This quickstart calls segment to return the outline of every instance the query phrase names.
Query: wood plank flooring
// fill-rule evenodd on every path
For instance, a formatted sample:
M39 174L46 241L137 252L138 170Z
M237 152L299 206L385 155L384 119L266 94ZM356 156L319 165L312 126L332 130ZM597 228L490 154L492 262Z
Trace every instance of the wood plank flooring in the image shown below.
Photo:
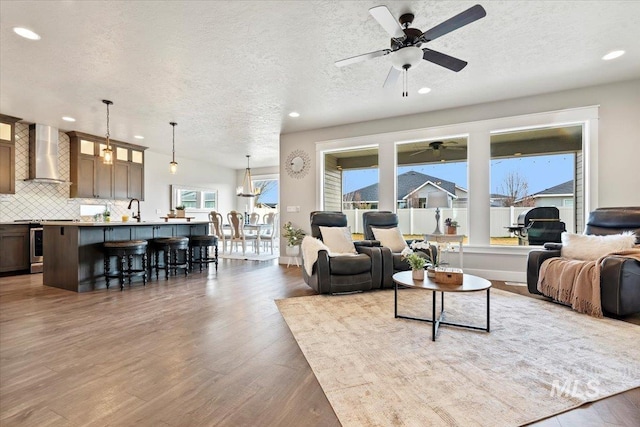
M0 278L0 426L209 426L340 426L339 422L275 304L275 299L314 294L302 281L300 269L280 266L272 262L251 262L222 259L218 274L212 271L150 282L145 288L138 284L121 292L115 289L80 294L43 286L41 274ZM557 416L536 424L542 426L603 425L640 425L640 390L636 389ZM496 287L528 294L519 289L496 282Z

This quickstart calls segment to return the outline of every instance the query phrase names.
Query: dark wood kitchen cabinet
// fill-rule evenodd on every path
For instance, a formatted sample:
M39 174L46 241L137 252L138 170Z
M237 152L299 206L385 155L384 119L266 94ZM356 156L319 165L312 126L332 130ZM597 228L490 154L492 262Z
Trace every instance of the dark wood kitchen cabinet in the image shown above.
M112 165L104 165L102 156L103 150L106 146L106 139L74 131L66 133L70 136L71 166L71 177L70 198L127 199L136 198L143 201L144 193L144 147L119 141L110 140L111 147L114 152L114 160Z
M21 119L0 114L0 194L15 194L15 123Z
M9 272L29 269L30 265L29 242L29 225L0 225L0 272Z

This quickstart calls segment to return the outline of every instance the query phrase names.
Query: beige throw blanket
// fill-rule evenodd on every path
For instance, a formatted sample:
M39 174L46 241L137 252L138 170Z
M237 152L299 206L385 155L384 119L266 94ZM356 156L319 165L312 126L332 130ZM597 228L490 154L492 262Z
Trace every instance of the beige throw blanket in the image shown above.
M309 236L305 236L301 244L301 248L303 257L303 265L308 275L312 275L313 267L317 260L319 250L325 250L328 252L329 257L344 256L355 256L355 253L337 253L331 252L330 248L318 239Z
M601 264L604 258L611 256L617 256L634 259L640 261L640 249L632 249L608 254L595 261L585 261L562 258L552 258L544 261L540 269L537 288L541 293L562 303L569 304L574 310L596 317L603 317L601 302L600 285Z

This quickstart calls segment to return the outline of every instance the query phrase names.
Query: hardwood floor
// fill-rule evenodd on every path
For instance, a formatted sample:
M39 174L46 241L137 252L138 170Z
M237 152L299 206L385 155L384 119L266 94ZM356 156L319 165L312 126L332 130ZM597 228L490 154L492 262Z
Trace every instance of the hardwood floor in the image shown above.
M302 281L300 269L283 267L274 263L221 260L219 271L178 277L120 290L113 289L81 294L43 286L41 274L0 278L0 425L5 426L131 426L227 425L232 426L340 426L337 418L274 303L275 299L314 294ZM604 425L640 425L640 390L636 389L557 416L538 424L542 426ZM512 290L518 288L495 282L496 287Z

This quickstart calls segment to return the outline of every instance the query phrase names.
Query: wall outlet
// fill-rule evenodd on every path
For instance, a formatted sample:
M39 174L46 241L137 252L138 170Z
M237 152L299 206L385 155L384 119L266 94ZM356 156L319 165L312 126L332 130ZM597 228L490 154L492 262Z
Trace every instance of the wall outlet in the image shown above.
M161 209L156 209L156 214L161 214Z
M300 206L287 206L287 212L290 213L299 213L300 211Z

